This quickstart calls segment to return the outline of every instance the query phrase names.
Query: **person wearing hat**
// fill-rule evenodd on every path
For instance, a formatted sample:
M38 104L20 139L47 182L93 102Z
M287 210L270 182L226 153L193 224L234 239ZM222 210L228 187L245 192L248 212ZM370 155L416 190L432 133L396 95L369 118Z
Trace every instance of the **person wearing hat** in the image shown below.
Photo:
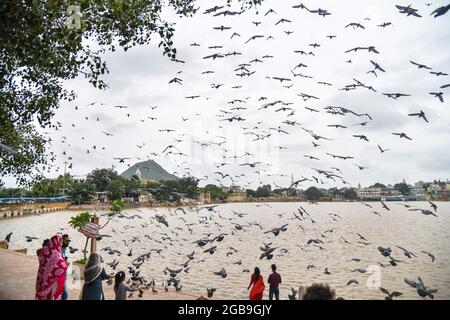
M68 248L71 241L68 234L64 234L62 237L62 241L61 250L64 258L67 264L68 264ZM64 290L61 297L61 300L67 300L68 298L68 292L66 283L69 275L67 273L66 275L66 280L64 284Z

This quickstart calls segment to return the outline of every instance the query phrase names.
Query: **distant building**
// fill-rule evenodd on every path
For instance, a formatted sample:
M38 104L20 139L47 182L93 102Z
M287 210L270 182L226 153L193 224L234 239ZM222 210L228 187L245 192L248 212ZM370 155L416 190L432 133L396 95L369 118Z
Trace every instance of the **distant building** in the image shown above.
M360 184L358 184L357 195L359 199L364 200L380 200L381 198L381 188L376 188L372 187L366 188L362 188Z
M136 170L134 175L136 175L141 181L142 179L142 174L139 168L139 166Z
M208 204L211 203L211 193L209 192L202 192L201 194L200 192L199 198L199 202L204 204Z
M450 197L450 193L448 187L449 183L447 182L443 182L439 181L439 182L434 181L434 182L430 184L427 188L428 195L429 194L432 198L433 199L438 200L442 200L447 201Z
M138 202L141 203L148 203L153 202L153 195L150 193L145 191L141 191L139 196L138 197Z
M410 190L409 199L421 200L425 200L426 199L425 190L423 187L423 184L419 183L417 183L413 186L409 186Z
M247 197L246 191L241 188L242 187L236 186L231 186L228 192L228 200L233 202L234 201L245 201Z
M104 192L94 192L93 199L92 197L92 202L99 203L107 203L111 200L109 200L109 196L110 192L106 191L102 191Z
M133 197L123 197L123 201L127 204L132 204L137 202L135 198Z

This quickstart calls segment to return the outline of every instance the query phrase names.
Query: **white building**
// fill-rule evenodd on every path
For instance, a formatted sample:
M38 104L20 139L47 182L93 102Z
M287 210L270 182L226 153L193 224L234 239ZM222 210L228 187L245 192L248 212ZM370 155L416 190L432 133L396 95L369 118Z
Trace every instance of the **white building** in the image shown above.
M358 198L362 200L367 199L381 199L381 188L362 188L360 184L358 186L357 192Z

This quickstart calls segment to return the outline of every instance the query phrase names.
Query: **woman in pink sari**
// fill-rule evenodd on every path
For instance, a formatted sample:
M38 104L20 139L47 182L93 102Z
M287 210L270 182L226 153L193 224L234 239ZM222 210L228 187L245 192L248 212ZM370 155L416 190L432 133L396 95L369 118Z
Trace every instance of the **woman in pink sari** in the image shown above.
M35 300L60 300L64 288L64 284L66 277L66 271L68 267L61 251L62 235L55 235L50 240L47 246L43 246L39 253L39 268L36 281L36 291Z

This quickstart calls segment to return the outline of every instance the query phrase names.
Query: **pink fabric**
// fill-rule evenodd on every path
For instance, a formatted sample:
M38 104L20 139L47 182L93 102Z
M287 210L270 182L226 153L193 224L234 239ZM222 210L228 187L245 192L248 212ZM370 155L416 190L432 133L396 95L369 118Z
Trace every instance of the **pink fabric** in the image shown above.
M63 291L66 278L66 271L68 267L61 251L61 243L62 237L59 235L55 235L50 240L48 246L44 246L39 253L39 268L36 281L36 291L35 300L56 300L60 299ZM56 286L56 291L53 293L54 286Z

